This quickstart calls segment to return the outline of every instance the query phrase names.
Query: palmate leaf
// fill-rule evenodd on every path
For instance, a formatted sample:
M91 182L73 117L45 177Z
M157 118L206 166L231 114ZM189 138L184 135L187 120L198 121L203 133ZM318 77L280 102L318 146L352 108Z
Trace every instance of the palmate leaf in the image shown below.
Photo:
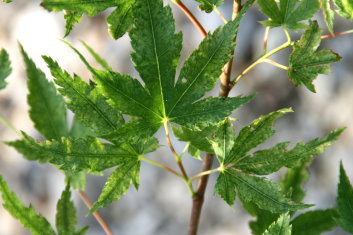
M334 0L335 6L339 9L335 11L343 17L348 19L353 20L353 2L350 0Z
M296 0L280 0L280 6L278 7L277 3L273 0L258 0L257 2L260 7L260 10L272 20L269 20L260 22L267 26L274 27L282 26L291 30L296 31L307 27L307 25L299 22L309 19L318 11L320 6L317 0L301 0L297 8L296 6L298 1Z
M161 0L154 1L148 0L144 1L138 0L135 4L133 10L135 17L134 27L130 33L133 48L132 59L138 72L145 83L145 87L141 85L139 81L128 76L109 71L101 71L95 72L95 79L99 88L109 100L112 105L123 113L143 119L160 127L163 122L169 121L195 129L199 125L212 125L230 115L234 109L249 101L253 97L236 97L227 99L211 97L197 102L206 92L212 89L220 74L223 66L231 58L227 55L233 50L235 45L232 41L237 31L238 25L247 8L245 7L238 18L224 26L217 29L214 33L209 35L191 55L182 68L180 76L176 83L174 82L175 72L181 48L181 34L175 34L174 21L169 7L164 7Z
M48 65L52 74L55 79L55 83L61 87L59 90L61 94L69 99L66 103L69 109L70 109L75 113L75 117L79 119L83 125L90 128L95 134L97 136L103 137L108 134L117 130L121 127L124 122L122 115L114 109L106 102L106 98L98 92L94 84L88 84L75 74L73 78L67 73L60 68L57 62L53 61L50 57L44 57L44 59Z
M220 162L224 162L224 160L229 154L233 147L235 139L235 131L232 124L227 118L226 120L221 122L218 127L216 131L212 140L212 146L219 161Z
M292 233L292 227L289 223L290 221L290 217L289 213L285 213L287 214L282 214L278 219L277 221L270 225L270 227L262 234L267 235L291 235Z
M334 16L334 12L331 8L330 3L331 0L319 0L320 5L322 9L326 25L329 30L332 35L333 33L333 28Z
M225 0L195 0L201 3L201 5L199 6L201 10L203 10L208 13L213 11L213 10L215 7L223 5L224 1Z
M340 164L340 172L338 188L336 201L338 214L339 214L339 218L337 220L338 225L344 229L346 231L350 233L353 233L353 188L351 184L343 166L342 161Z
M102 192L98 199L95 203L90 211L90 213L94 212L100 208L106 207L106 206L114 201L119 200L121 196L127 192L131 183L135 184L136 188L138 188L139 180L138 181L140 166L140 161L134 160L135 159L130 159L119 166L108 178L105 184Z
M13 191L9 188L5 180L4 180L0 174L0 190L3 202L4 207L13 217L17 219L21 222L23 226L30 230L33 235L54 235L56 234L51 226L47 220L41 215L37 214L32 206L26 207L23 204L17 197Z
M234 201L234 189L242 201L255 203L259 208L275 213L283 213L289 211L294 211L306 208L312 206L298 203L292 203L289 199L284 197L279 185L272 182L266 179L239 172L232 169L227 169L221 173L219 177L227 176L222 180L223 185L226 185L227 189L224 187L216 189L218 194L222 193L220 197L230 199L228 203Z
M30 107L29 113L31 118L34 123L36 129L44 136L48 139L61 139L61 137L68 135L67 118L66 108L62 96L58 95L53 83L48 81L45 75L41 70L37 68L35 64L28 56L20 44L20 48L26 67L26 72L28 79L27 83L29 91L27 98L28 103Z
M132 10L134 2L134 0L125 0L120 3L115 10L111 13L107 19L108 28L109 32L114 39L117 39L124 35L124 34L132 28L133 24L133 15Z
M23 138L24 139L6 143L14 148L19 152L23 154L26 159L31 160L38 160L41 162L49 162L53 164L59 165L61 170L77 173L84 170L91 172L99 172L104 170L121 164L128 159L132 158L136 160L139 155L142 155L152 151L155 151L158 146L157 140L153 138L141 140L135 143L123 144L119 146L102 143L97 139L92 137L88 137L84 139L75 139L63 137L60 141L54 140L53 141L37 142L23 132Z
M60 198L57 204L56 223L56 227L59 235L65 235L84 234L84 231L88 229L88 227L85 227L76 232L75 233L77 223L76 210L72 201L71 200L71 196L70 187L71 186L67 185Z
M69 34L72 30L75 24L80 22L80 21L82 17L82 13L80 12L70 11L66 11L64 17L64 18L66 21L65 29L66 29L64 37L68 36Z
M289 78L293 81L295 85L305 85L310 91L315 92L315 88L312 83L315 78L320 74L330 74L330 68L329 64L339 61L342 58L337 54L329 50L322 50L316 51L319 45L320 45L322 30L320 30L317 21L310 21L310 27L303 35L300 40L295 43L293 47L293 51L290 56L290 60L288 74Z
M259 175L267 175L277 171L283 167L291 168L298 167L303 163L310 161L312 156L317 155L323 152L326 147L330 146L333 141L337 140L338 136L345 130L342 128L332 132L327 136L323 138L319 139L315 139L305 144L301 142L296 145L292 150L286 150L289 142L279 143L274 147L270 149L266 150L261 150L254 153L251 157L249 156L238 161L234 167L241 170L241 171Z
M5 49L1 49L0 54L0 89L2 89L6 87L7 83L5 80L11 73L12 69L11 67L11 63L9 59L9 56L6 50Z
M296 217L291 223L292 227L292 235L319 235L323 233L332 229L337 226L336 220L338 216L336 209L327 209L325 210L321 210L309 211Z

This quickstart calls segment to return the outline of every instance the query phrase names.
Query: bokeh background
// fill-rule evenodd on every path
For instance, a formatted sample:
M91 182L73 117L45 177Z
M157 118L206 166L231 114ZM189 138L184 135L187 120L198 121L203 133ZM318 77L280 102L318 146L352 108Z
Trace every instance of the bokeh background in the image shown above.
M338 177L339 160L343 160L348 174L353 181L353 124L352 120L353 114L353 35L347 35L323 41L321 47L332 49L344 57L342 61L332 66L332 73L328 76L320 75L315 82L317 93L312 93L303 87L295 87L289 80L285 71L266 64L260 65L245 77L231 92L230 96L256 94L256 98L249 104L237 110L233 116L240 120L235 123L237 131L260 115L286 107L292 107L295 112L286 115L279 120L276 125L277 134L261 147L268 147L279 141L307 141L319 136L324 136L331 130L344 126L348 127L339 140L314 160L310 168L311 177L305 186L307 193L305 202L317 204L313 209L331 207L335 205L336 186ZM8 79L9 84L7 88L0 92L0 112L18 128L37 138L42 138L34 129L28 115L26 78L23 63L18 48L18 40L24 47L40 68L52 79L41 57L44 53L59 61L61 66L70 72L75 73L88 80L91 76L75 54L58 39L63 37L65 24L62 13L50 13L39 6L40 1L28 0L24 1L18 0L10 4L0 3L0 47L8 50L12 61L13 73ZM143 164L141 171L141 185L138 193L133 188L119 201L100 211L115 233L121 235L174 235L185 234L190 212L191 200L184 183L172 175L147 164ZM17 152L0 142L0 172L8 182L10 186L27 205L31 204L54 225L56 203L64 187L64 176L50 165L26 161ZM109 10L92 18L84 17L67 39L84 52L79 40L84 40L109 62L115 70L138 77L129 57L131 49L127 35L115 42L108 34L105 19L110 12ZM216 176L212 176L207 190L205 204L201 218L200 235L236 235L250 234L247 222L251 219L237 203L232 208L212 193ZM264 27L257 22L266 18L254 7L242 21L239 32L237 49L232 73L233 77L261 54ZM181 12L171 2L166 0L165 4L171 5L176 21L177 31L182 31L184 36L184 44L181 61L185 60L191 51L195 49L202 39L201 35ZM73 198L78 211L79 226L90 225L89 234L105 234L91 215L86 218L87 209L79 198L77 193L73 191ZM0 235L30 234L0 206ZM207 31L212 31L223 22L215 13L207 14L199 11L195 2L187 0L185 3L203 24ZM164 140L163 132L157 132L163 146L155 153L148 156L169 166L175 167L173 160ZM88 176L87 193L92 201L97 200L108 173L104 177ZM285 42L285 37L280 29L272 29L270 33L269 49ZM200 168L200 161L185 156L185 164L189 173L197 173ZM353 28L353 23L336 16L335 31L338 32ZM12 131L0 124L0 140L6 141L18 138ZM286 50L272 57L277 61L287 65L290 51ZM226 4L218 9L229 19L232 1L226 0ZM173 139L175 145L180 152L185 143L179 143ZM326 234L346 234L341 228ZM317 18L327 34L320 14ZM218 95L217 87L209 95ZM278 175L271 175L274 180L278 180ZM293 38L299 38L299 34L293 34ZM96 63L89 59L92 64Z

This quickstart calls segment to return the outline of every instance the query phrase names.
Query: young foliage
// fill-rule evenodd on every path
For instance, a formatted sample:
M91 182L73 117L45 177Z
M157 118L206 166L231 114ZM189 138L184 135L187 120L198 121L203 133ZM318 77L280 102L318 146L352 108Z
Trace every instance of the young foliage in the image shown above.
M336 201L337 205L337 209L339 216L337 220L338 225L340 226L346 231L350 233L353 233L353 206L352 208L353 202L353 188L351 184L343 166L342 161L340 164L340 171L338 189Z
M53 83L48 81L44 73L39 69L36 66L32 60L28 56L20 44L20 49L25 63L28 80L27 83L29 91L29 94L27 98L30 108L29 113L35 127L42 135L48 139L54 139L59 140L63 136L68 136L67 117L66 108L62 96L58 95Z
M343 17L344 17L353 21L353 2L350 0L335 0L333 1L338 9L336 12Z
M66 19L66 24L65 29L66 29L64 37L68 36L69 34L72 30L75 24L80 22L80 21L82 17L82 13L73 11L66 11L64 17L65 21Z
M12 70L11 65L11 63L9 59L9 56L6 50L5 49L1 49L0 54L0 90L6 87L7 83L5 79L10 75Z
M287 212L286 214L282 214L278 219L277 221L270 225L270 226L264 233L264 235L291 235L292 233L292 226L289 224L290 220L290 216Z
M341 58L338 54L326 49L317 51L321 41L321 37L322 31L319 27L317 21L310 21L310 27L303 35L299 41L295 42L293 47L293 51L290 56L290 60L288 74L289 78L293 81L295 85L305 85L310 91L315 92L315 88L312 83L315 78L320 74L330 74L330 68L329 64L339 61Z
M296 6L298 1L296 0L280 0L280 5L278 6L275 0L258 0L257 2L260 7L260 10L272 20L262 21L263 24L267 26L274 27L282 26L291 30L296 31L307 27L307 25L299 22L309 19L318 11L320 6L317 0L301 0L297 8Z
M337 219L338 215L336 209L327 209L325 210L318 210L305 212L305 213L300 215L291 221L292 229L292 235L319 235L334 228L337 224L335 220Z
M23 226L30 230L33 235L55 235L55 232L47 220L41 215L37 214L32 206L26 207L23 204L17 197L15 193L9 188L5 180L0 175L0 190L2 197L4 207L13 217L17 219L21 222Z
M67 185L65 189L62 193L61 197L57 203L56 224L57 231L59 235L83 235L88 228L89 227L84 227L77 231L75 231L76 229L77 219L76 214L76 210L73 203L71 199L70 185Z
M131 30L131 29L133 25L133 12L132 14L133 5L135 1L133 0L125 0L127 1L122 1L117 7L109 16L107 19L108 29L111 36L115 39L117 39L123 36L127 31Z

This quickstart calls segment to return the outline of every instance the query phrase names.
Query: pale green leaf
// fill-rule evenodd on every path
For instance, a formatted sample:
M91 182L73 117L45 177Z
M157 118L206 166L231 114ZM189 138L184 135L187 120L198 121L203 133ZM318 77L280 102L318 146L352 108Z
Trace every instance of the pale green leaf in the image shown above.
M215 193L217 193L227 204L231 206L234 204L236 197L236 192L235 187L230 175L226 173L220 173L219 177L217 179L215 186Z
M249 126L244 127L239 133L235 140L234 146L231 151L228 155L224 160L225 164L228 164L234 162L239 159L246 156L247 152L254 148L265 141L272 136L276 132L272 128L275 120L280 117L284 114L293 111L290 109L282 109L263 116L252 122Z
M253 156L248 156L242 159L236 163L235 168L239 169L244 172L247 172L259 175L266 175L277 171L283 167L291 168L300 166L302 163L306 162L311 161L313 155L317 155L323 152L325 148L331 145L333 141L337 140L338 136L343 132L344 128L342 128L332 132L328 135L322 139L317 138L307 143L299 142L293 149L289 150L287 148L289 142L279 143L274 147L270 149L266 150L261 150L254 153Z
M290 221L290 217L289 213L285 213L287 214L282 214L278 219L277 221L270 225L270 226L264 233L264 235L291 235L292 233L292 227L289 223Z
M70 183L70 185L73 189L77 190L81 190L84 191L86 186L86 176L84 172L82 171L77 173L75 172L73 172L69 171L65 172L65 181L67 184Z
M112 7L118 5L121 0L43 0L41 4L43 7L50 11L54 11L56 12L64 10L73 11L83 13L85 13L91 16L93 16L106 9L110 7Z
M23 204L17 197L13 191L9 188L5 180L0 175L0 190L2 197L3 202L3 206L12 216L20 221L23 226L30 230L33 235L54 235L56 234L51 226L47 220L41 215L37 214L32 206L26 207Z
M31 160L38 160L41 162L49 162L53 164L59 165L62 170L69 171L76 173L85 170L92 172L99 172L118 165L129 159L137 159L138 155L142 155L155 150L158 146L158 144L154 138L141 140L135 143L123 144L118 146L101 142L97 139L92 137L88 137L85 139L79 139L63 138L59 141L53 140L54 141L37 142L23 132L23 138L24 139L6 143L14 148L19 152L23 154L26 159Z
M291 222L292 226L292 235L319 235L323 233L332 229L337 226L336 220L338 216L336 209L327 209L325 210L321 210L309 211L302 214L297 217Z
M226 158L231 150L234 144L235 138L235 131L232 124L230 120L226 119L219 124L216 130L212 139L212 146L219 161L219 162L223 163L225 158Z
M6 87L7 83L5 80L11 73L12 69L11 67L11 63L9 59L9 56L6 50L5 49L1 49L0 54L0 89L2 89Z
M96 61L99 64L106 70L112 70L110 66L106 60L105 60L95 51L87 44L83 41L81 41L84 46Z
M188 147L188 152L190 155L191 156L196 159L201 160L202 160L201 155L201 151L193 145L189 144Z
M82 13L78 12L70 11L66 11L64 17L65 21L66 19L66 24L65 29L66 29L64 37L68 36L69 34L72 30L75 24L80 22L80 21L82 17Z
M128 31L132 28L133 24L133 15L132 10L134 2L134 0L126 0L128 1L124 1L120 4L118 6L107 18L108 29L111 36L115 39L117 39L121 37Z
M258 0L257 2L260 7L260 10L272 20L262 21L263 24L267 26L274 27L282 26L291 30L296 31L307 27L307 25L299 22L309 19L319 10L320 6L318 0L301 0L296 8L297 0L280 0L280 6L278 7L277 3L273 0Z
M70 109L75 113L75 117L79 119L83 125L90 128L97 136L103 136L118 130L124 122L122 115L108 104L105 97L95 88L94 84L88 84L75 74L73 78L66 72L62 70L57 63L49 57L43 57L50 69L52 75L55 79L56 84L62 87L59 90L61 94L69 99L66 103L69 109Z
M333 30L334 16L334 12L331 8L330 3L331 0L319 0L320 5L323 12L324 17L326 25L331 34L333 34Z
M136 177L139 173L140 167L140 161L133 160L129 160L121 164L108 178L105 184L102 192L98 199L94 204L90 212L91 213L97 210L106 206L114 201L119 200L121 196L125 194L128 190L131 183L136 181Z
M56 206L57 211L56 216L56 227L59 235L70 235L74 234L77 222L76 211L73 203L71 200L71 196L70 187L71 186L67 185L65 190L62 192L61 197L57 203L57 208Z
M201 5L199 6L201 10L203 10L208 13L212 12L214 8L215 7L220 6L224 4L224 0L195 0L201 3Z
M346 231L350 233L353 233L353 188L351 184L343 166L342 161L340 164L340 172L338 188L336 201L338 214L339 214L339 218L337 220L338 225L344 229Z
M45 75L41 70L37 68L35 64L28 56L21 45L20 46L21 51L26 67L26 72L28 79L27 84L29 91L27 98L28 103L30 107L29 113L31 118L34 123L36 129L48 139L59 139L64 136L68 136L67 115L65 104L62 96L58 95L53 83L48 81Z
M89 127L84 126L78 118L74 116L73 121L69 134L70 137L80 138L84 138L87 136L92 136L96 137L94 133L93 133Z
M315 78L320 74L330 74L330 64L338 61L342 58L337 54L329 50L322 50L316 51L319 45L320 45L322 30L320 30L317 21L310 21L310 28L303 35L300 40L295 43L293 47L293 51L290 56L290 61L288 73L289 78L293 81L295 85L305 85L310 91L315 92L315 88L312 83Z
M347 18L348 19L353 20L353 2L350 0L334 0L334 2L336 6L338 9L336 12L343 17Z

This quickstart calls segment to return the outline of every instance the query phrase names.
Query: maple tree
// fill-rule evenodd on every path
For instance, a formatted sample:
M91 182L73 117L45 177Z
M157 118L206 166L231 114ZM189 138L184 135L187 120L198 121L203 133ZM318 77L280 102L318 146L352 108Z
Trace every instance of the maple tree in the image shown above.
M183 38L182 33L176 31L171 8L161 0L109 0L103 1L81 0L43 0L41 4L45 9L56 12L63 11L66 22L65 37L81 19L83 14L93 16L109 8L115 8L107 18L109 32L114 39L118 39L128 32L133 50L131 58L142 82L130 75L117 72L89 46L83 42L84 46L101 67L95 69L81 53L68 42L64 41L78 56L92 75L93 79L86 83L80 76L64 71L56 60L48 56L43 56L54 80L50 82L29 56L23 47L19 45L26 69L28 90L29 115L35 127L46 140L38 141L23 132L19 132L20 139L5 143L18 150L27 160L53 164L66 175L66 187L57 205L56 231L43 216L37 214L32 206L26 208L0 175L0 190L5 208L34 234L85 234L87 227L76 230L77 219L74 205L70 198L72 189L80 190L81 199L88 201L83 193L86 183L85 174L101 173L110 168L115 168L108 178L97 201L88 209L98 218L97 210L107 206L126 193L131 185L138 189L141 163L146 162L172 173L184 181L193 199L193 203L188 234L193 235L197 232L208 176L219 173L213 190L231 207L239 197L243 207L257 219L248 223L253 234L319 234L338 226L349 232L353 232L353 212L350 207L353 199L353 189L341 163L336 207L309 211L300 214L294 218L293 213L312 206L303 202L305 192L302 186L308 179L309 173L307 169L313 158L338 139L344 128L338 128L324 137L298 143L289 149L289 142L281 142L270 148L258 150L257 147L275 134L273 127L276 120L292 110L288 108L275 111L260 117L236 133L230 115L243 105L254 99L255 95L228 97L229 91L251 70L260 63L268 63L286 71L290 80L297 86L304 85L308 90L315 92L313 81L320 74L328 74L332 63L338 62L341 58L337 53L327 49L318 49L322 38L351 33L352 29L342 33L334 34L333 27L334 13L329 0L256 0L260 10L269 19L261 22L266 28L282 27L288 41L268 52L265 44L264 53L237 76L232 79L230 75L239 25L244 16L255 1L234 0L233 14L231 19L211 33L206 33L202 26L181 1L173 1L189 17L205 38L180 67L180 75L176 78ZM158 140L154 135L160 128L164 128L166 139L179 171L149 159L145 155L156 151L160 146ZM187 151L193 157L204 162L202 172L193 176L189 175L183 164L183 154ZM11 65L7 51L2 49L0 53L0 89L6 88L6 78L11 74ZM346 0L334 0L337 14L349 20L353 20L353 2ZM225 3L221 0L197 0L205 14L214 11L220 14L217 8ZM286 48L293 48L288 60L288 67L268 58ZM311 18L322 8L326 25L332 35L323 35L318 23ZM279 184L263 176L277 172L284 167L288 169ZM171 133L187 145L182 153L177 153L170 138ZM219 79L222 83L219 97L205 97L206 93L213 89ZM300 39L293 42L290 31L305 30ZM74 120L70 129L67 120L67 108L74 112ZM100 220L106 233L113 234L108 226ZM212 168L213 157L218 160L217 167ZM196 189L193 184L197 179L200 183ZM5 124L13 128L7 121L3 120Z

